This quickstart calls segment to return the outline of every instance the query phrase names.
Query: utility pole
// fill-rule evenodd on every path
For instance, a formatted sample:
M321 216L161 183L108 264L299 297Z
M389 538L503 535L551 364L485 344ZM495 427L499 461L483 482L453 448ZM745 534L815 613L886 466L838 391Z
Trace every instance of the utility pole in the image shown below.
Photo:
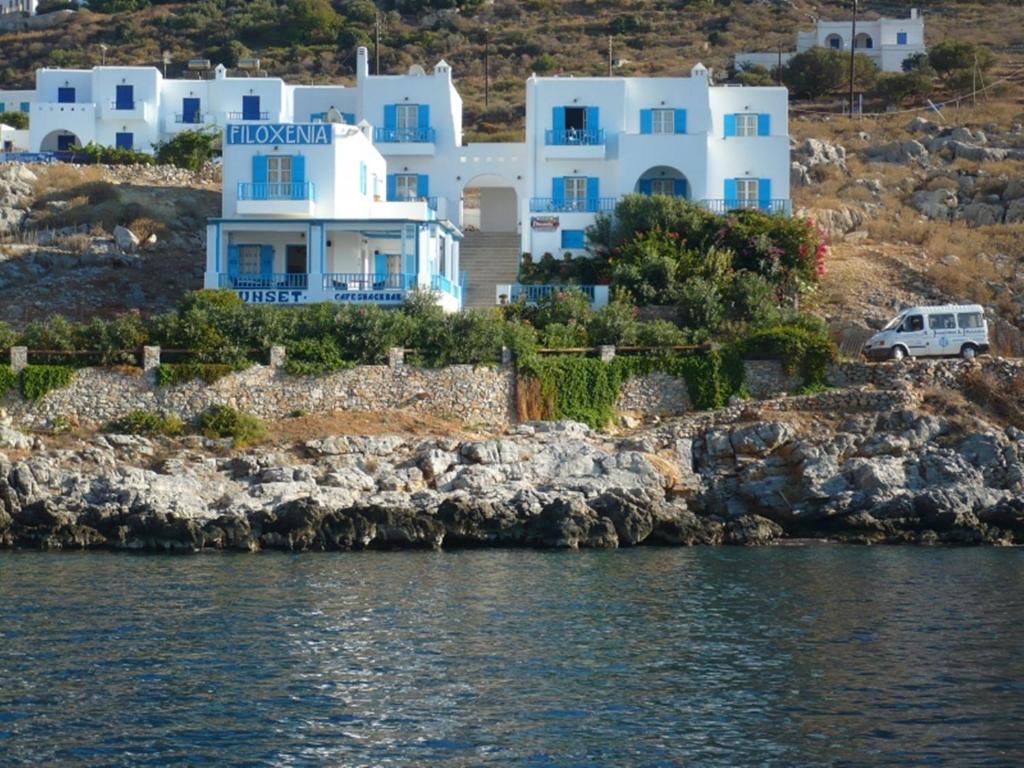
M489 105L489 27L485 26L484 32L485 40L484 58L485 72L485 110Z
M975 52L974 57L972 73L972 107L976 107L977 79L978 68L977 55Z
M375 62L374 75L380 75L379 53L381 28L381 19L380 14L378 11L375 17L375 31L374 54Z
M849 114L852 119L854 112L854 82L855 66L856 36L857 0L853 0L853 14L850 45L850 64L849 68L850 72L849 95Z
M608 76L612 78L613 70L613 37L610 33L608 36Z

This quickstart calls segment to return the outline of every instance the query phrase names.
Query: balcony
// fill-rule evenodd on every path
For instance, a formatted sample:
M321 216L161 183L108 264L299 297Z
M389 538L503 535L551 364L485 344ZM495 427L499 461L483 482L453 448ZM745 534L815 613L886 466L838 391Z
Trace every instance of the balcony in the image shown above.
M128 102L119 102L115 100L110 100L102 104L101 118L107 119L128 121L132 120L149 121L153 113L153 105L140 99Z
M436 132L434 128L428 127L419 127L415 128L374 128L374 144L380 144L395 145L381 148L382 153L393 155L406 155L433 156L435 152Z
M241 121L269 121L269 112L263 111L256 113L250 113L230 111L226 113L227 120L232 122Z
M438 196L430 196L424 197L413 195L396 195L390 202L425 202L430 210L434 211L436 213L438 209Z
M545 159L605 159L605 133L603 129L571 129L559 130L547 129L545 133L545 144L543 152Z
M240 182L237 186L237 213L241 215L298 216L312 215L315 207L315 185L311 182L262 182L258 183Z
M462 298L462 286L452 282L450 279L443 275L438 274L431 277L431 286L432 290L446 293L461 302Z
M530 198L530 212L539 213L583 213L614 212L618 198L568 198L564 199L546 198Z
M600 309L608 304L609 296L609 286L582 285L520 284L496 284L496 303L500 305L519 302L529 305L535 305L564 293L577 292L582 293L589 301L593 309Z
M416 284L416 275L408 273L324 273L323 278L323 289L328 290L366 292L371 291L399 290L404 291L413 289Z
M260 290L306 290L308 286L308 275L304 273L270 273L268 274L220 274L218 287L239 290L247 290L251 289Z
M755 200L751 199L705 199L700 201L701 205L711 212L718 214L724 214L731 211L744 209L757 210L768 213L775 214L791 215L791 201L787 199Z
M206 126L214 124L214 118L212 114L208 113L199 113L187 115L180 113L166 116L164 123L164 130L169 133L173 133L191 130L198 130Z

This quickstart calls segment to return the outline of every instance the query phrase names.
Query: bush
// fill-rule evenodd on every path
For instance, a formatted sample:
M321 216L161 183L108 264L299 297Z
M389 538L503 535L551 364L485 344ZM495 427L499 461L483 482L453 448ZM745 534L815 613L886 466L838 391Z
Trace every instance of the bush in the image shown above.
M154 412L137 410L131 412L123 418L113 421L105 427L105 431L124 434L151 436L178 436L184 431L184 423L174 415L168 416Z
M263 440L267 434L265 425L259 418L236 410L228 406L216 405L206 411L200 418L200 429L204 436L212 439L223 438L232 438L236 448Z
M206 363L184 363L182 364L162 364L155 369L155 379L157 386L171 386L188 383L195 380L200 380L207 384L212 384L236 370L233 366L224 364Z
M18 378L11 367L7 365L0 365L0 398L16 387Z
M161 164L170 165L189 170L196 170L203 166L212 156L215 144L219 139L219 132L208 130L190 130L179 133L169 140L157 144L155 148L157 161Z
M335 340L329 337L302 339L294 342L287 350L287 359L284 367L289 373L297 375L315 375L327 373L346 368L354 367L354 363L343 360Z
M11 347L16 345L18 337L17 333L6 323L0 320L0 354Z
M800 375L805 385L812 386L825 384L827 366L835 361L837 355L835 347L825 331L796 325L780 325L755 331L738 343L739 353L746 357L767 357L780 359L787 373Z
M84 146L74 146L69 150L76 155L84 155L90 162L114 165L153 165L154 157L146 153L132 149L104 146L91 142Z
M0 114L0 124L5 124L17 130L26 130L29 126L29 114L21 112L5 112Z
M813 47L792 57L783 68L783 81L796 97L816 100L842 87L849 88L849 53L828 48ZM865 88L874 83L878 72L877 67L870 58L862 54L854 54L854 82L858 87Z
M19 380L21 393L26 400L35 401L41 399L50 391L68 386L74 378L75 371L74 367L51 365L29 365L21 371Z

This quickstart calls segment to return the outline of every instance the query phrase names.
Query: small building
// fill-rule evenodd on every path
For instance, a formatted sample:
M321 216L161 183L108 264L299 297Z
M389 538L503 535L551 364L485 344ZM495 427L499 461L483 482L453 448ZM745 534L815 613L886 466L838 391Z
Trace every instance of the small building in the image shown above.
M20 14L35 15L38 4L38 0L0 0L0 15L15 14Z
M905 59L927 52L924 41L924 21L917 9L911 9L909 17L904 19L857 19L855 35L852 20L840 21L818 20L813 31L798 31L796 52L783 52L781 57L783 65L796 53L801 53L813 47L821 47L850 52L851 45L855 52L870 57L883 72L900 72ZM734 65L738 69L746 65L761 65L770 69L778 64L780 54L773 52L763 53L739 53L734 56Z
M29 114L32 102L35 100L35 90L0 89L0 118L4 113L15 112Z
M454 312L462 307L462 290L459 275L459 229L449 221L438 218L425 193L418 196L415 190L399 202L386 199L387 163L371 142L372 128L364 122L358 127L336 122L261 123L228 123L224 135L222 217L208 222L205 287L232 289L246 303L295 304L330 302L400 305L414 289L436 291L445 310Z

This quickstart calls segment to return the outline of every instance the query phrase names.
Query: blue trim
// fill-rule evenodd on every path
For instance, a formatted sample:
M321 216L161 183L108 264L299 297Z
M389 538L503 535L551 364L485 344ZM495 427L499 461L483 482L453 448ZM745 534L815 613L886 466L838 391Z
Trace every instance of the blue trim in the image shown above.
M214 273L221 273L221 225L218 223L215 224L215 254Z
M676 109L674 119L674 133L679 134L685 134L687 131L687 109Z
M116 95L115 102L115 109L120 110L130 110L134 109L134 85L115 85L115 91Z
M581 249L585 247L585 234L584 230L565 230L564 228L561 232L561 247L564 249L574 248Z
M599 129L599 107L587 107L585 112L586 118L586 122L585 127L587 131L595 131Z
M769 210L771 206L771 179L765 178L761 178L758 182L758 205L761 210Z
M650 196L652 195L652 181L648 179L641 179L638 186L639 188L639 193L643 195Z
M897 32L896 41L897 45L907 45L907 32Z
M252 178L253 184L265 184L267 180L267 156L263 155L254 155L252 161Z
M724 137L736 136L736 114L726 114L724 117Z
M132 132L115 132L115 147L119 149L125 149L129 150L133 149L134 143L134 136Z
M762 113L758 115L757 122L758 132L758 136L769 136L771 132L770 129L770 114Z
M242 95L242 120L257 120L261 119L260 101L260 95Z
M75 103L76 99L76 87L58 87L58 103Z
M640 109L640 134L651 134L653 131L653 109Z
M294 155L292 158L292 182L305 184L305 157L302 155Z
M725 179L724 184L724 193L725 205L727 209L731 207L735 206L737 197L737 187L735 179Z
M556 133L565 131L565 107L554 107L552 117L552 128Z
M388 104L384 106L384 129L388 131L394 131L397 126L397 119L396 104Z
M430 107L426 104L418 105L417 120L417 128L421 129L430 127Z

